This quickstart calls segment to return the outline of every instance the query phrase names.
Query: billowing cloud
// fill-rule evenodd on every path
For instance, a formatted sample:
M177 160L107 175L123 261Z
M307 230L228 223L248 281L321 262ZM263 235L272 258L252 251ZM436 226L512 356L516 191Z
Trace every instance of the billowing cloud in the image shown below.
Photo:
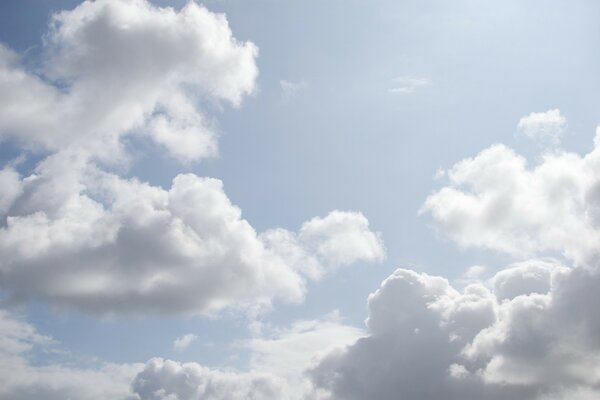
M447 185L427 198L421 212L429 212L442 232L463 247L481 247L509 253L521 257L543 254L561 254L579 264L593 264L599 261L600 247L600 144L598 131L593 150L584 156L564 151L547 154L536 165L528 165L526 159L504 145L494 145L475 156L459 162L446 172L449 180Z
M441 399L447 400L471 398L484 399L592 399L600 388L600 330L595 305L600 299L596 289L600 283L600 273L582 268L572 269L532 260L514 266L496 275L491 289L480 283L467 286L462 292L457 291L445 279L407 270L396 270L369 299L368 335L346 349L330 353L310 372L315 386L329 391L329 399Z
M395 271L369 299L368 335L347 348L329 353L311 372L313 385L329 393L327 399L402 399L568 400L588 400L597 397L600 390L600 328L596 304L600 301L599 231L598 226L600 151L599 129L592 152L583 156L560 151L545 155L536 167L528 167L524 158L505 146L494 145L472 158L461 161L448 171L449 185L431 195L426 201L422 211L430 212L441 231L464 247L484 247L522 257L533 255L563 255L562 261L546 258L518 262L499 272L489 281L481 282L481 270L468 272L460 282L467 283L463 291L453 288L446 279L403 269ZM564 260L573 261L576 267L563 266Z
M199 159L216 153L216 136L200 106L224 101L236 106L255 89L257 46L234 39L224 15L216 14L192 1L180 10L156 7L145 0L99 0L83 2L72 10L53 14L38 69L26 69L16 53L0 46L0 135L12 137L26 146L46 149L47 157L39 162L31 175L22 176L10 165L0 171L0 287L13 302L39 298L59 307L99 314L156 312L190 313L209 312L228 307L269 304L274 298L295 303L303 299L307 279L314 279L338 265L382 259L383 249L379 236L369 230L366 218L359 213L335 212L321 220L326 226L306 233L275 229L258 234L226 196L221 180L186 174L175 176L169 189L118 176L107 167L128 154L120 139L129 134L147 134L181 160Z
M38 298L63 307L98 314L156 312L192 313L214 311L226 307L268 303L274 298L291 302L301 301L304 295L306 279L318 277L331 268L359 261L377 261L383 256L383 247L378 235L370 231L366 218L358 213L336 211L323 218L310 220L296 233L282 229L264 232L259 235L241 215L241 210L231 202L224 192L222 181L189 174L177 175L168 190L100 170L75 153L59 152L43 160L32 175L16 180L14 170L5 170L3 174L12 183L5 195L6 211L1 217L5 223L0 229L0 254L1 288L15 300Z
M97 0L84 2L71 11L63 11L52 16L49 32L45 36L42 60L36 70L27 69L17 54L0 44L0 136L9 136L30 147L56 150L71 146L81 147L99 157L112 161L121 136L133 133L146 134L176 157L185 160L199 159L215 155L217 150L216 136L211 121L196 105L205 102L225 101L238 106L243 97L254 90L257 73L256 63L257 47L249 42L239 42L234 38L224 15L213 13L192 1L179 11L154 6L145 0Z
M517 127L519 132L529 138L549 145L555 146L559 144L561 136L565 132L567 125L567 120L561 113L559 109L552 109L545 112L533 112L526 116L525 116L520 119Z
M142 372L137 375L132 384L132 389L135 395L130 400L194 400L198 399L217 400L243 400L247 399L264 400L284 399L285 382L279 378L270 374L229 372L210 369L195 363L182 363L156 358L149 361Z

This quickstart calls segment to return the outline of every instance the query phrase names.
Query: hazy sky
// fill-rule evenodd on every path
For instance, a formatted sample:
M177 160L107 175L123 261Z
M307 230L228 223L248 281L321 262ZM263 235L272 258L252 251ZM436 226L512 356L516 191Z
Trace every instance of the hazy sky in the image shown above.
M589 400L600 395L600 290L600 55L600 3L593 1L340 1L210 0L206 2L127 0L0 1L0 399L116 399L129 400L256 399L482 399Z

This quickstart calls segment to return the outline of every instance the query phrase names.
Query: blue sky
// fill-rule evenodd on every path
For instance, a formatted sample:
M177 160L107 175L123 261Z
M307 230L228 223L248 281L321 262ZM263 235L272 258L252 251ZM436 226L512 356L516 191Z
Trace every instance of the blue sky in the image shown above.
M4 301L0 322L11 349L0 355L0 369L18 361L23 367L6 379L0 398L60 398L187 399L256 398L386 399L401 391L408 398L442 398L420 384L437 378L453 398L595 399L600 382L598 371L577 375L600 358L599 333L590 308L597 295L572 299L579 285L599 283L598 261L597 126L600 121L600 33L597 2L507 1L484 4L472 1L324 1L218 0L201 3L135 0L51 1L0 2L0 181L5 188L0 200L0 292ZM529 311L540 324L523 330L516 324ZM557 328L561 323L587 327L574 335ZM545 350L535 350L530 339L549 336ZM565 370L539 371L538 363L563 364ZM179 373L194 377L189 388L176 385ZM421 374L401 369L428 359ZM514 357L519 342L536 357ZM207 392L199 382L213 382L222 397ZM51 385L42 367L54 368L57 384ZM400 343L397 347L381 338L388 329ZM428 332L413 344L405 332ZM186 334L190 343L177 349L174 342ZM567 318L569 307L576 307L578 321ZM529 335L512 341L511 330ZM441 358L428 357L428 349L437 349ZM472 315L458 314L468 302ZM392 372L378 371L380 365L393 365ZM280 363L295 367L278 372ZM348 345L340 354L330 348ZM523 304L538 304L537 313Z

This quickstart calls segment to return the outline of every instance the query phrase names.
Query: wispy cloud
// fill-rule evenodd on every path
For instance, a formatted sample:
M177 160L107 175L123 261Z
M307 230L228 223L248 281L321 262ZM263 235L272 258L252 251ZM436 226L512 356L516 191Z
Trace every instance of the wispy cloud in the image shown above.
M179 352L184 350L189 347L189 345L198 339L198 336L190 333L182 336L178 338L174 341L173 346L174 350L178 351Z
M280 85L282 93L282 101L288 101L292 98L299 92L305 89L309 85L303 81L296 82L285 80L280 80Z
M391 93L404 94L410 94L414 93L418 89L430 86L433 84L430 78L423 77L401 76L392 80L392 87L387 91Z

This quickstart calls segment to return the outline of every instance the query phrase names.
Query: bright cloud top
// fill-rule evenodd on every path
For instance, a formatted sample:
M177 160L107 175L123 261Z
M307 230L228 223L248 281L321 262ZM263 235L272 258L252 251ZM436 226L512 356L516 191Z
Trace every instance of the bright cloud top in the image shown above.
M50 30L45 37L42 64L34 72L25 68L18 55L0 45L0 135L13 137L31 148L43 147L52 150L61 149L67 146L77 146L105 159L113 157L121 136L133 133L148 135L157 143L182 160L195 160L215 155L217 151L216 137L211 121L196 105L202 102L227 101L235 106L239 105L243 97L254 90L257 73L256 63L257 47L249 42L239 42L234 38L224 15L215 14L194 2L189 2L181 11L153 6L145 0L100 0L84 2L73 10L60 12L52 17Z
M494 145L475 156L459 162L447 171L448 185L428 197L421 212L429 212L442 231L463 247L479 247L492 249L520 256L528 256L545 253L561 254L579 264L597 263L600 255L600 180L597 173L600 169L599 129L594 147L590 153L583 155L561 151L545 155L537 165L528 166L526 159L504 145Z

